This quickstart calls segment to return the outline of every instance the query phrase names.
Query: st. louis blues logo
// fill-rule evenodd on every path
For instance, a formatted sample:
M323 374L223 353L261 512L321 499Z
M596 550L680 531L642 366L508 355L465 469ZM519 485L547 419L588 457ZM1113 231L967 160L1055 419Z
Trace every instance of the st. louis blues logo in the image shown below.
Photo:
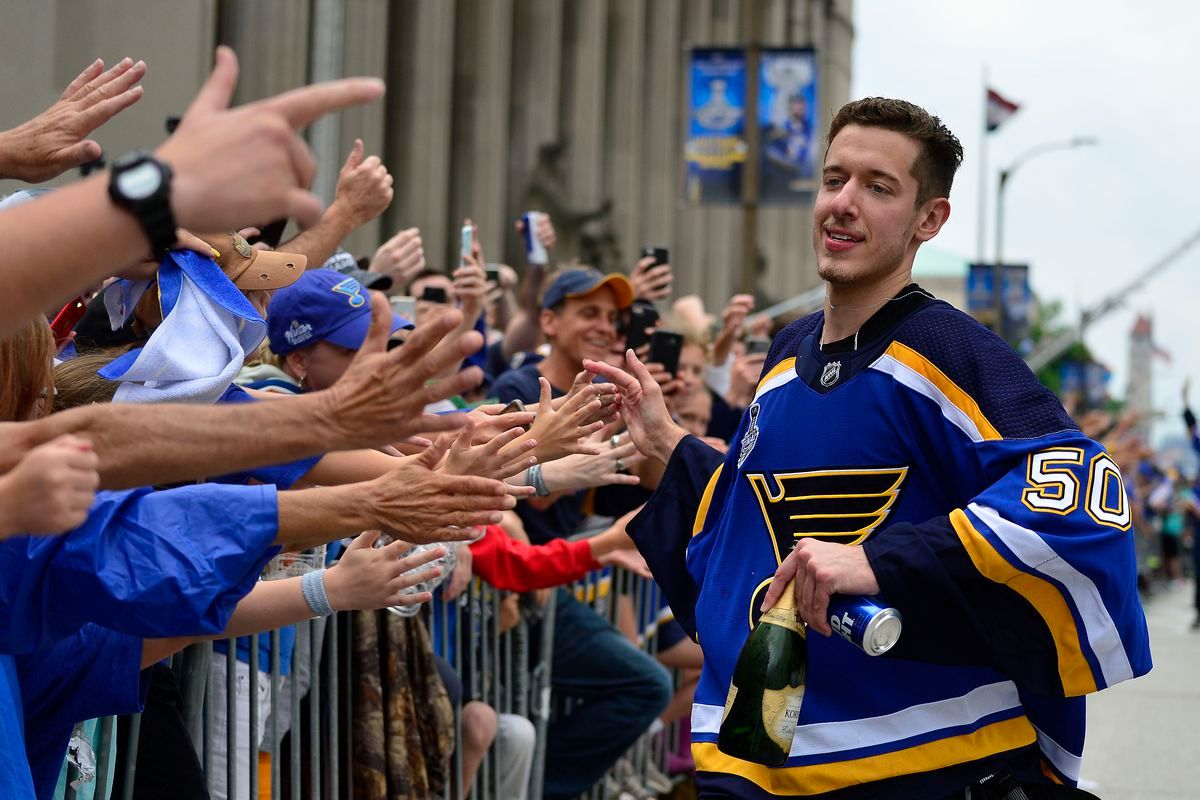
M899 497L908 467L891 468L828 469L810 471L763 473L750 472L745 475L753 489L778 558L781 562L800 538L813 537L848 545L860 544L886 520Z
M820 382L821 386L828 388L834 385L839 380L841 367L841 360L827 363L822 371Z
M748 408L749 418L749 424L741 442L737 465L740 469L751 452L754 448L759 436L759 430L757 426L757 418L760 412L760 406L756 401Z

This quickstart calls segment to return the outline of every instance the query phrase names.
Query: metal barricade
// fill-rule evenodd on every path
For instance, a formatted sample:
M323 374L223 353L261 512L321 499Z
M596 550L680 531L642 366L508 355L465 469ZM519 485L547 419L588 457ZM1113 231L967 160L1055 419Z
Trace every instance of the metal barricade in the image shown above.
M269 656L261 652L259 637L245 637L240 659L237 642L228 639L221 654L209 643L194 645L172 658L172 668L183 698L184 722L204 769L213 800L230 797L279 800L285 796L297 800L340 800L353 797L352 684L350 678L353 650L349 613L296 624L290 671L284 676L280 650L288 635L276 630L268 635ZM542 797L548 727L554 714L570 711L553 691L552 659L555 635L556 593L551 591L540 622L531 624L524 615L512 630L500 631L502 592L475 578L461 597L451 600L436 599L423 613L437 655L444 657L464 681L464 703L474 699L485 703L497 713L524 716L533 724L535 739L528 798ZM565 589L629 636L637 647L656 655L661 596L652 581L620 570L606 569L591 573ZM629 775L644 777L649 767L666 773L667 753L678 746L678 725L643 735L624 757L585 797L612 798ZM469 786L463 786L462 747L456 747L444 799L512 800L501 795L503 746L498 735ZM115 718L103 719L97 743L97 784L116 770L123 770L123 798L132 798L141 721L134 716L118 762L103 742L115 736ZM269 766L269 796L259 782L260 749ZM456 742L463 742L461 708L455 708ZM270 702L259 708L260 686ZM73 800L76 793L68 787L66 799Z

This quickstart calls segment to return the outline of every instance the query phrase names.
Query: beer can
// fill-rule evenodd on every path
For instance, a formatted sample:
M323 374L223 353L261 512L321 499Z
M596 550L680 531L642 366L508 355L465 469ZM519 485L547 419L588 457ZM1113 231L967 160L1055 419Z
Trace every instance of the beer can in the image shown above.
M543 215L540 211L528 211L523 215L524 227L524 240L526 260L529 264L544 265L548 264L548 255L545 248L537 236L537 226Z
M830 597L829 612L830 625L833 631L871 656L882 655L892 648L899 639L902 628L902 619L898 609L882 606L876 598L840 595Z

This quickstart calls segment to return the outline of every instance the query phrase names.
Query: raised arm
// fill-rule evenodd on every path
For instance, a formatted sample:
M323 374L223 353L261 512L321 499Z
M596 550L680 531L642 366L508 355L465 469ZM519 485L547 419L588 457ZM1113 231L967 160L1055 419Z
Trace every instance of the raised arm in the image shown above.
M342 378L328 390L278 402L214 406L100 404L77 408L33 422L0 424L0 472L7 472L29 450L62 434L76 434L89 440L98 458L102 487L117 488L190 480L284 462L331 451L368 448L401 440L415 434L456 429L465 421L463 415L424 414L425 405L467 390L481 379L477 369L468 369L431 384L429 378L478 348L480 337L475 331L441 340L458 322L457 312L450 312L414 333L403 348L386 351L389 309L383 296L372 296L373 323L364 344Z
M309 268L318 268L331 257L343 240L353 231L379 216L390 205L393 195L393 178L376 154L364 159L364 146L361 139L357 139L339 175L334 200L317 223L281 245L279 250L307 255Z
M287 216L311 225L320 214L320 202L305 189L315 165L310 151L296 131L333 110L378 99L384 87L377 79L348 79L306 87L230 110L229 106L237 78L237 63L231 49L220 47L213 72L192 103L178 129L154 154L173 169L170 203L177 224L191 230L229 230ZM84 288L148 258L148 240L134 216L114 204L107 193L108 175L99 175L0 213L0 233L7 242L0 259L6 290L0 294L0 336L8 336L33 317L61 304Z

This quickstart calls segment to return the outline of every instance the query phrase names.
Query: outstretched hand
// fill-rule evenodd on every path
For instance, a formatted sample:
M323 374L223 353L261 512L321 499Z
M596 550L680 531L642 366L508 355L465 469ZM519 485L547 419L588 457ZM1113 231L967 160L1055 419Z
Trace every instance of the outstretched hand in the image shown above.
M502 511L514 508L517 501L510 494L511 487L501 481L475 476L452 475L436 470L451 445L446 436L420 455L397 459L398 465L380 478L370 481L369 517L379 528L393 532L397 537L416 544L472 539L476 534L475 527L500 523Z
M539 377L540 395L536 416L527 436L539 442L535 452L539 462L544 464L574 453L598 453L598 447L584 440L605 426L603 421L591 421L600 410L601 403L594 388L588 384L580 385L577 380L565 403L556 409L551 399L552 390L549 381L543 377Z
M321 201L308 190L316 168L315 156L297 132L332 111L378 99L384 92L383 82L374 78L352 78L309 85L235 108L229 108L238 79L238 62L231 48L218 46L213 71L186 111L176 131L155 153L173 168L172 207L178 224L193 230L233 230L243 226L285 218L295 219L303 229L314 225L321 216Z
M385 297L374 291L371 295L372 322L364 342L344 374L331 389L318 393L328 404L328 417L349 446L367 448L399 441L414 435L456 430L467 422L467 414L424 414L425 406L470 390L482 381L482 372L475 367L455 372L451 369L483 344L479 332L469 331L447 336L458 325L461 318L457 310L450 310L412 332L402 347L386 350L391 328L391 308ZM449 371L454 374L439 380L433 378Z
M46 110L14 129L0 133L0 177L39 183L58 176L68 170L99 158L102 152L99 144L87 136L142 97L143 89L140 83L146 72L145 62L124 58L106 72L102 60L98 59L82 71L66 88L58 100Z
M674 422L667 408L661 388L647 368L630 349L626 354L626 369L619 369L603 362L584 360L584 367L590 372L605 378L615 384L619 393L619 408L629 430L632 441L640 452L665 464L680 441L687 436L687 432Z
M446 459L441 468L445 473L453 475L473 475L501 480L516 475L537 463L537 458L532 453L537 444L536 440L528 438L510 448L505 447L524 434L522 428L513 428L492 437L490 441L480 444L472 444L475 431L474 421L468 420L450 447ZM509 492L515 496L528 496L534 493L533 487L509 486Z
M420 604L432 600L431 592L405 593L413 586L436 579L443 572L440 566L425 566L445 555L443 547L428 548L403 556L413 546L408 542L399 539L379 548L374 546L381 534L378 530L363 532L353 540L336 564L328 569L324 578L325 587L330 605L335 611L354 610L372 610L397 605Z

